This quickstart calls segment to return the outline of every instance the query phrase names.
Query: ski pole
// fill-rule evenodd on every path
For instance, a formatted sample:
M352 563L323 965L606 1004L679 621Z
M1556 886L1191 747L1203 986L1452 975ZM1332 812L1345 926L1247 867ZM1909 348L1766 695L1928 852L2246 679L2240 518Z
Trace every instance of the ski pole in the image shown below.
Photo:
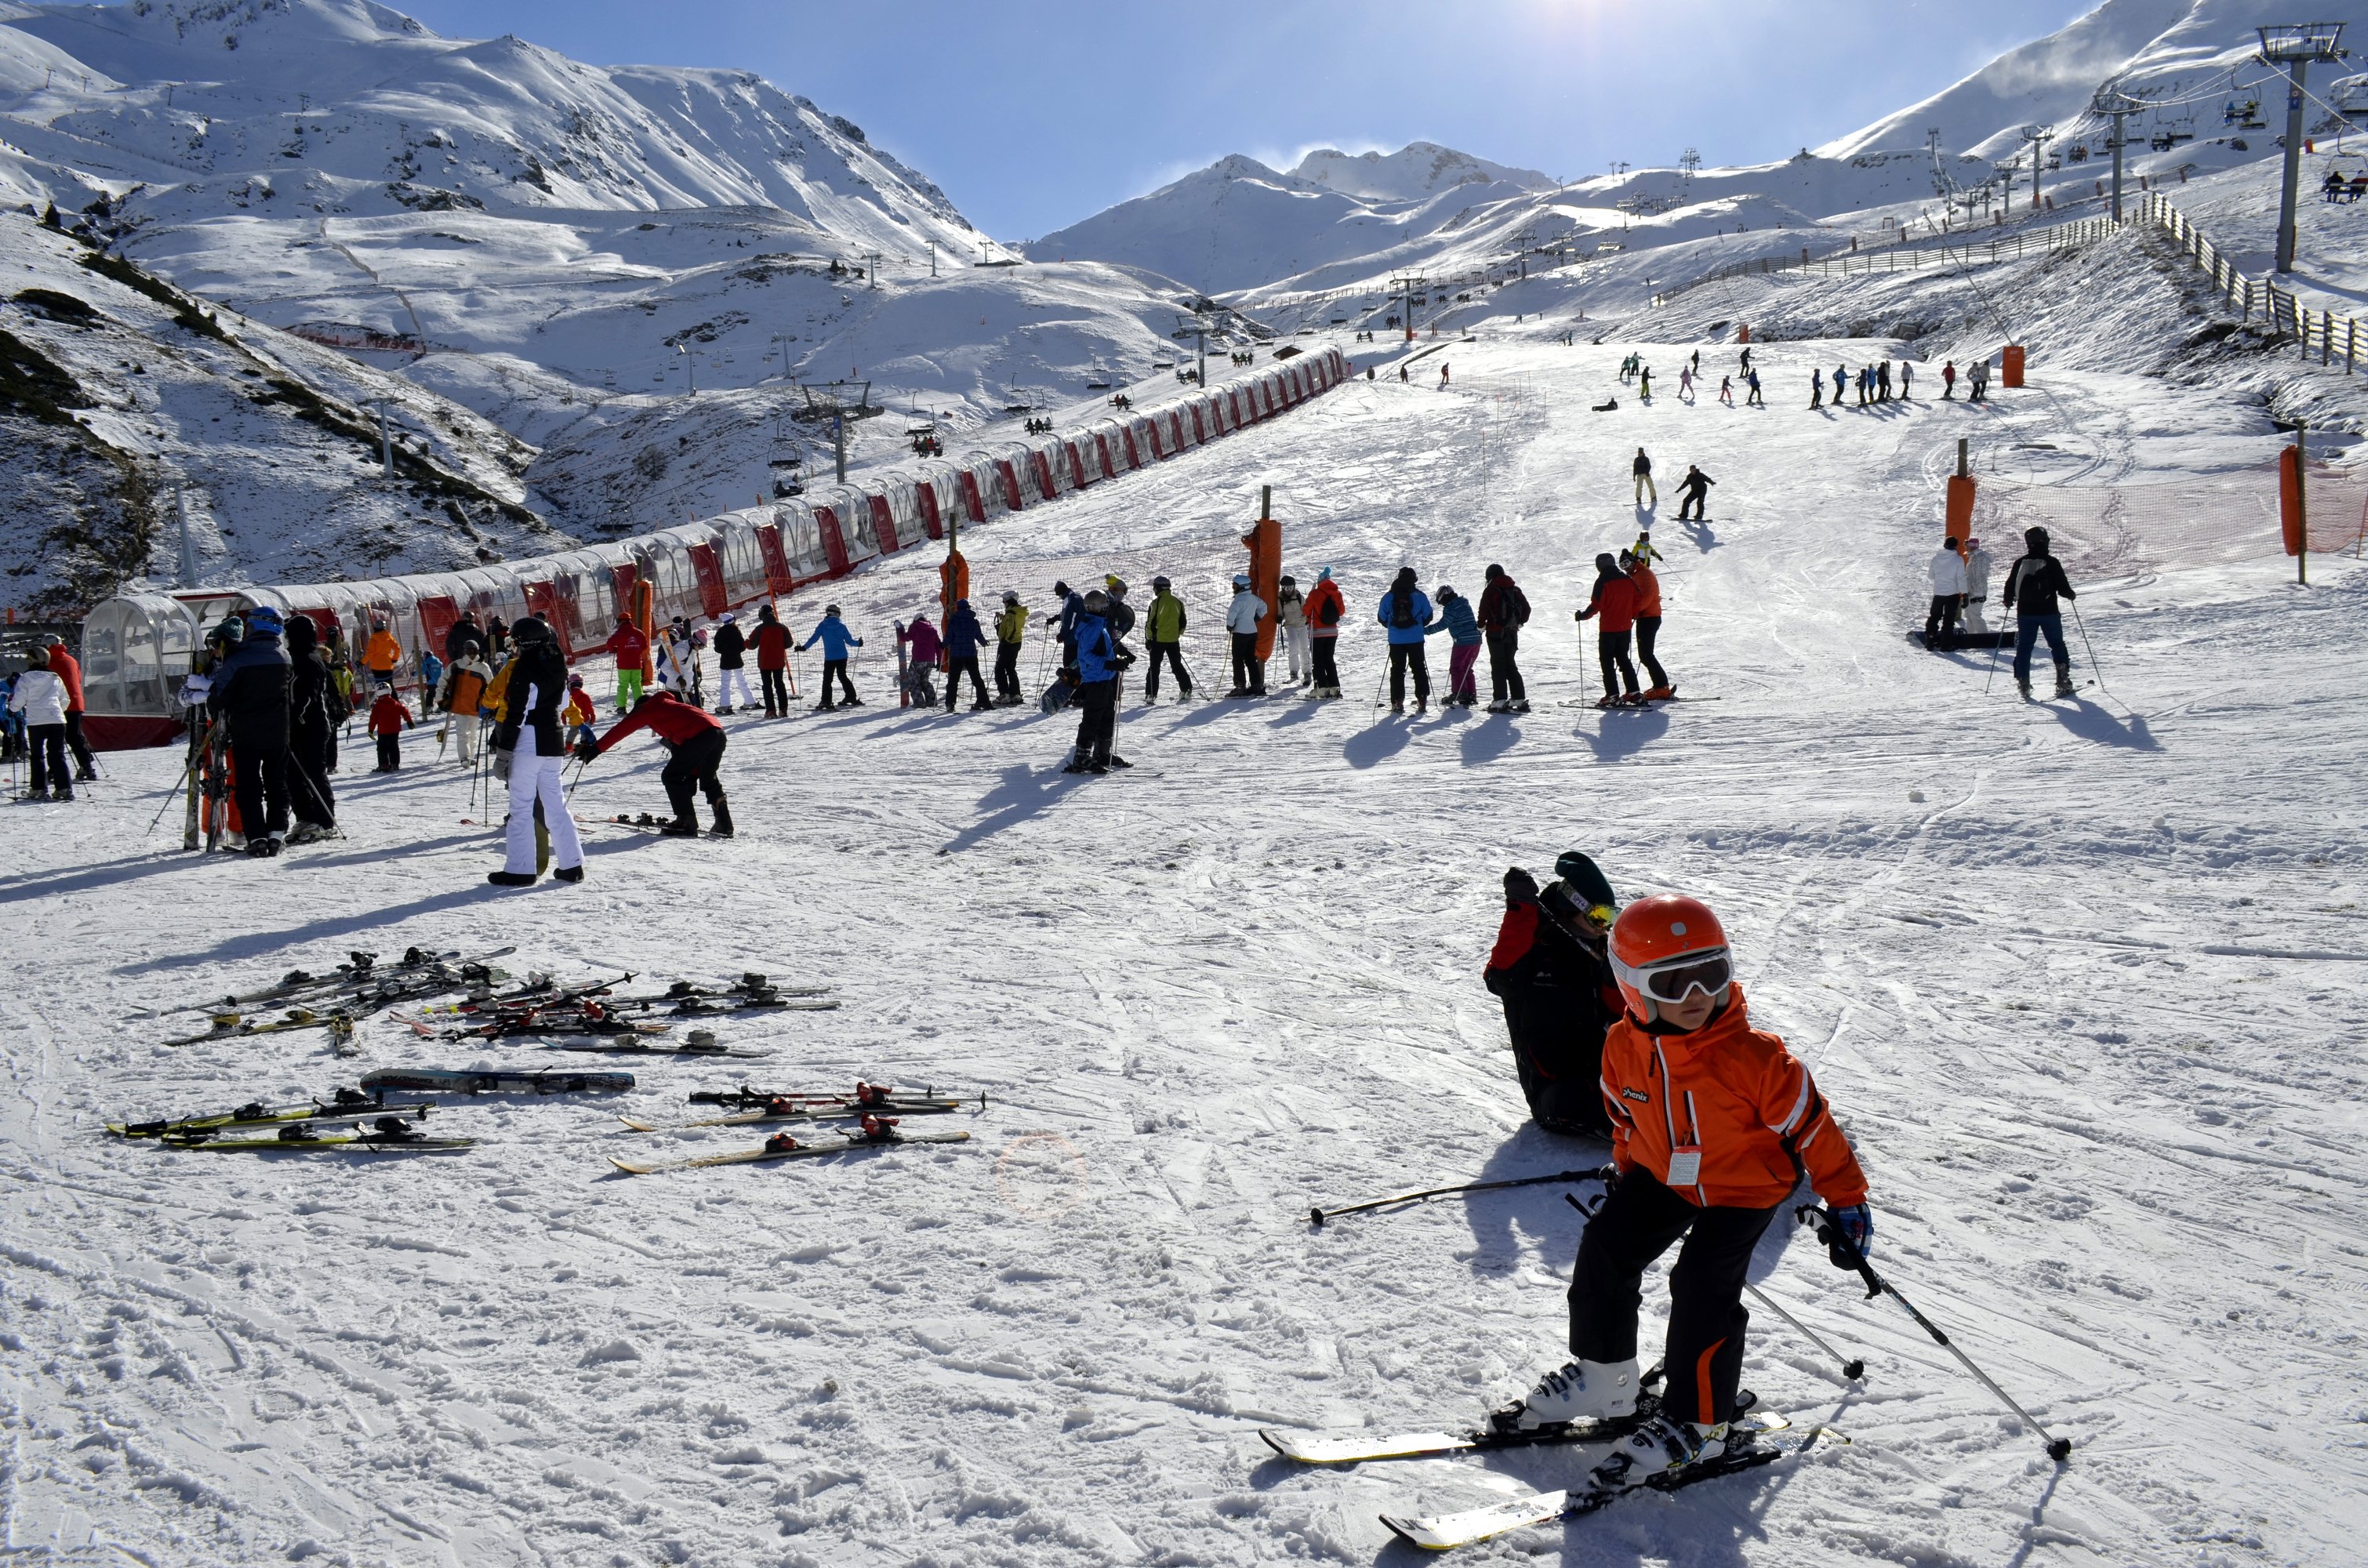
M1865 1282L1869 1299L1887 1294L1938 1344L1952 1354L1987 1389L2043 1438L2047 1455L2059 1463L2067 1460L2073 1447L2069 1438L2055 1437L1973 1362L1952 1341L1874 1270L1869 1262L1841 1229L1830 1211L1817 1205L1801 1205L1794 1210L1799 1222L1815 1227L1819 1240L1846 1267L1855 1269Z
M1310 1209L1310 1223L1321 1227L1330 1218L1427 1199L1433 1197L1535 1185L1611 1179L1614 1168L1606 1166L1591 1169L1565 1171L1532 1176L1464 1184L1404 1192L1329 1210L1318 1206Z
M2111 696L2103 682L2100 666L2096 658L2076 600L2073 605L2076 626L2079 631L2085 651L2089 657L2100 694Z
M160 824L163 816L175 801L182 798L191 773L197 766L198 757L194 754L176 781L168 790L165 802L152 821L148 833L152 834ZM12 787L15 779L15 767L12 756L11 774Z

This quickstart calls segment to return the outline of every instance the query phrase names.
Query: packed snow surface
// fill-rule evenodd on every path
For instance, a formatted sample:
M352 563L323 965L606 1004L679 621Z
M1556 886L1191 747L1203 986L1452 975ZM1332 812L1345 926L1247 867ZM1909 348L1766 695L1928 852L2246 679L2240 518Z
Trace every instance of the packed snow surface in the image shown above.
M1583 1475L1585 1450L1296 1471L1267 1455L1258 1426L1420 1428L1470 1420L1560 1359L1577 1216L1550 1186L1308 1226L1309 1204L1599 1164L1605 1148L1526 1127L1497 1006L1479 984L1507 867L1589 850L1625 898L1677 888L1710 898L1733 935L1753 1013L1811 1063L1873 1177L1880 1266L2075 1452L2064 1468L1902 1314L1794 1244L1762 1288L1868 1372L1859 1384L1769 1313L1756 1314L1746 1381L1770 1407L1846 1430L1848 1448L1472 1550L1475 1562L2348 1564L2368 1523L2361 1389L2367 929L2356 827L2368 568L2319 558L2305 589L2264 534L2202 567L2166 549L2100 581L2077 562L2076 699L2026 706L1983 656L1930 655L1908 642L1953 446L2083 452L2039 476L2222 474L2262 462L2279 441L2256 403L2106 370L2058 370L1994 403L1737 410L1664 392L1642 405L1611 375L1625 347L1504 340L1452 349L1121 482L962 536L979 595L1165 572L1189 597L1195 673L1219 686L1218 607L1267 483L1296 576L1329 565L1349 592L1344 701L1125 705L1122 775L1064 778L1065 719L897 710L889 627L935 591L928 551L886 561L830 589L867 642L853 713L727 721L737 841L678 842L590 824L587 882L496 893L488 814L422 728L396 777L370 775L359 738L337 776L347 837L264 864L177 853L171 752L115 755L85 801L6 813L16 983L0 1001L0 1403L6 1546L28 1563L1081 1564L1401 1562L1376 1513L1470 1506ZM199 1015L154 1015L364 949L518 947L511 970L833 983L843 1010L719 1023L766 1062L634 1062L639 1087L609 1101L490 1096L436 1115L482 1145L443 1157L182 1153L109 1140L101 1121L312 1094L390 1064L617 1065L536 1048L437 1046L373 1017L346 1060L308 1034L160 1050ZM839 1088L858 1078L985 1092L969 1144L632 1178L605 1160L747 1146L751 1131L641 1135L613 1113L666 1119L695 1087ZM1529 715L1377 712L1375 598L1399 562L1470 592L1500 562L1529 592ZM1667 560L1664 656L1687 699L1654 711L1595 711L1593 656L1569 623L1595 556L1650 524ZM659 809L655 746L633 740L582 778L579 817ZM1759 349L1771 388L1889 345L1817 341ZM1720 481L1706 521L1679 526L1669 485L1691 461ZM1629 458L1654 454L1661 506L1630 506Z

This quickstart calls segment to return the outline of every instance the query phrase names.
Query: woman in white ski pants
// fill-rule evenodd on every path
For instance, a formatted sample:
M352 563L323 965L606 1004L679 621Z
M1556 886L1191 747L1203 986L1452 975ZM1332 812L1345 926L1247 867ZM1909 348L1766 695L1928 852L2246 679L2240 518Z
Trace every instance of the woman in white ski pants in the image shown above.
M541 803L555 874L569 882L582 880L582 843L564 794L562 773L567 756L564 731L557 721L557 707L565 695L566 665L538 622L534 631L523 638L517 656L521 662L507 695L507 710L518 722L509 775L509 813L506 842L506 868L499 880L517 886L532 882L536 876L535 807Z

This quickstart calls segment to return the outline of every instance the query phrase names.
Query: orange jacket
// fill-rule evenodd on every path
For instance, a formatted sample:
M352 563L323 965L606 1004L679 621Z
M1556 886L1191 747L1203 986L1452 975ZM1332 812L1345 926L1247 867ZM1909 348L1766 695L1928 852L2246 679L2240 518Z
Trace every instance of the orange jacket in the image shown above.
M1322 578L1308 591L1304 601L1303 609L1312 634L1316 637L1332 637L1338 634L1339 624L1345 617L1345 599L1338 584L1329 578Z
M1629 569L1628 575L1637 587L1638 601L1634 613L1638 619L1659 618L1662 614L1661 594L1656 576L1645 562L1639 561Z
M1750 1028L1740 984L1732 987L1727 1007L1703 1028L1690 1034L1649 1034L1630 1014L1612 1025L1605 1039L1601 1085L1612 1121L1615 1162L1623 1172L1640 1166L1686 1199L1701 1206L1769 1208L1782 1202L1805 1172L1818 1196L1836 1208L1864 1202L1868 1186L1854 1154L1808 1073L1776 1035ZM1700 1148L1696 1181L1680 1187L1668 1182L1672 1145Z
M401 660L401 648L391 631L382 627L374 630L366 645L363 655L363 665L374 673L382 675L393 671Z

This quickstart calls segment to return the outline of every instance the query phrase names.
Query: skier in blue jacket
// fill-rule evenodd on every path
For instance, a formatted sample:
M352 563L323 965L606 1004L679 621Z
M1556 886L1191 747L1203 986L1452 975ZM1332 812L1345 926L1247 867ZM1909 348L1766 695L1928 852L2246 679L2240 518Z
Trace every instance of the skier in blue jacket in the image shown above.
M991 709L979 667L979 653L986 640L986 633L967 598L959 599L951 615L947 618L942 641L947 660L945 706L950 713L955 709L957 689L962 676L967 672L973 687L973 711Z
M810 649L819 641L824 646L825 659L818 710L828 711L834 708L832 681L835 676L843 690L845 706L862 706L846 669L849 649L863 647L863 640L853 635L844 623L838 605L827 605L823 619L806 641L800 645L800 651Z
M1063 772L1103 774L1132 765L1113 753L1118 675L1117 650L1106 619L1110 608L1109 595L1097 588L1083 596L1080 611L1072 626L1076 665L1068 675L1074 682L1074 701L1081 714L1072 758Z
M1392 710L1403 713L1406 671L1412 669L1417 714L1427 708L1429 683L1423 642L1433 613L1430 598L1417 587L1415 568L1404 565L1379 603L1376 619L1388 631Z
M1451 637L1450 689L1441 706L1460 705L1469 708L1476 704L1476 683L1474 669L1483 638L1472 603L1448 585L1441 585L1437 591L1438 619L1426 626L1426 636L1444 630Z

